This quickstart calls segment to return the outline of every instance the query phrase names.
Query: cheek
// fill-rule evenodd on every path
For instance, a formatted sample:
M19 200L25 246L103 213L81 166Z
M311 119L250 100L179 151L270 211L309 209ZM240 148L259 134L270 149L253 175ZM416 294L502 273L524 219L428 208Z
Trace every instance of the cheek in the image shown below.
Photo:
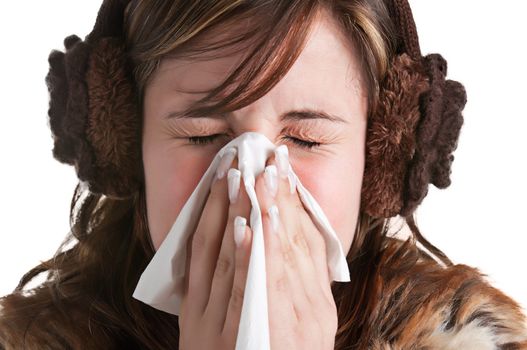
M363 159L359 156L350 158L349 152L347 162L337 159L326 159L322 161L317 160L297 162L291 161L295 172L297 174L305 188L309 190L324 212L338 236L346 253L351 245L359 211L362 180L364 164ZM310 169L316 169L316 172L310 171Z
M143 159L145 170L147 213L150 233L154 247L157 250L165 238L184 205L214 158L214 152L207 156L189 151L162 151L158 149L154 150L143 149ZM296 174L320 205L340 239L344 249L347 253L352 240L360 203L360 193L364 163L360 155L352 155L348 152L345 157L299 159L291 158L291 163ZM317 169L316 173L309 170Z
M156 250L157 250L165 238L184 205L192 193L210 164L212 160L207 157L197 156L191 152L183 152L179 151L166 155L160 156L161 152L156 152L152 154L146 154L144 158L145 170L146 196L149 228L153 244Z

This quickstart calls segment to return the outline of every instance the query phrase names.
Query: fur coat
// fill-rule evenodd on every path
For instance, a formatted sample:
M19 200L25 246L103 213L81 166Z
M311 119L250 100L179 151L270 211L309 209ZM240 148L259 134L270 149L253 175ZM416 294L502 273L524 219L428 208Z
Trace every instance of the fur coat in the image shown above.
M445 350L527 350L527 324L525 316L519 304L501 291L489 284L484 275L478 269L461 264L445 267L431 258L421 257L415 263L411 263L412 259L406 259L409 249L397 249L406 244L394 239L387 249L381 263L382 288L380 302L375 312L372 324L374 330L370 350L426 350L438 349Z
M369 326L368 350L521 350L527 350L527 329L526 320L518 304L498 289L491 286L477 269L461 264L445 267L424 255L418 260L407 257L412 253L412 249L399 249L409 243L393 239L385 251L381 260L379 296ZM31 297L13 294L4 298L19 299L19 317L9 319L0 309L0 349L98 349L97 338L108 337L108 332L89 322L72 322L71 319L83 320L83 311L72 308L69 315L53 310L52 303L42 304L42 310L24 310L22 298ZM132 339L120 340L114 339L112 348L140 349Z

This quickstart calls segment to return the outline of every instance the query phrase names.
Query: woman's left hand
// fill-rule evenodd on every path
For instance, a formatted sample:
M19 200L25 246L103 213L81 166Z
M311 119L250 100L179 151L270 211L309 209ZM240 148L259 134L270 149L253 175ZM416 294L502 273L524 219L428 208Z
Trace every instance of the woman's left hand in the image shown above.
M313 349L333 349L338 322L336 306L332 295L327 263L324 239L301 202L295 186L291 194L289 179L286 172L289 167L287 148L285 152L279 153L268 161L267 165L274 165L267 174L263 173L256 179L255 187L262 213L266 260L269 319L271 350ZM276 179L276 194L273 198L273 184L269 190L266 183L272 183L272 175L278 167ZM275 220L271 217L276 214Z

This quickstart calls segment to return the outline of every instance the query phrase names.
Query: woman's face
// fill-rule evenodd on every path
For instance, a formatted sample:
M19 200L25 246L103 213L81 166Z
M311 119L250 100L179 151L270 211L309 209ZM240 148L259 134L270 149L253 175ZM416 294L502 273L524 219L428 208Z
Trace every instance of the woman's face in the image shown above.
M339 237L345 252L349 251L358 218L365 152L365 139L367 120L367 93L362 82L358 56L329 17L321 16L316 22L305 48L285 77L268 93L250 105L226 115L198 118L165 119L166 114L176 111L181 111L205 95L190 92L207 90L219 85L242 56L233 56L206 61L167 59L162 62L145 89L144 102L143 157L145 175L148 224L155 249L159 248L182 208L219 150L232 139L248 131L260 132L277 145L286 144L289 150L290 163L302 183L319 203ZM293 110L316 110L339 119L333 120L322 118L280 118ZM220 134L210 144L193 144L186 138ZM296 140L320 142L320 146L309 149L299 144Z

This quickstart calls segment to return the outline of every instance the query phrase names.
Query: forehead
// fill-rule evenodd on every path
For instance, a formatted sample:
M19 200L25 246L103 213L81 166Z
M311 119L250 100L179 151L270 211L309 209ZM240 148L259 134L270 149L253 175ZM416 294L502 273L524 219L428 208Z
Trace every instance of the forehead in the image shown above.
M346 36L327 12L322 11L315 19L307 38L305 46L289 71L278 84L283 85L296 85L300 88L305 85L306 78L321 86L334 87L340 85L357 90L363 87L358 55L351 38ZM245 52L243 50L237 53L230 53L224 54L220 51L215 53L218 57L197 56L188 59L178 58L164 58L153 76L150 85L173 91L192 93L203 93L221 84L224 79L237 67L244 57Z

